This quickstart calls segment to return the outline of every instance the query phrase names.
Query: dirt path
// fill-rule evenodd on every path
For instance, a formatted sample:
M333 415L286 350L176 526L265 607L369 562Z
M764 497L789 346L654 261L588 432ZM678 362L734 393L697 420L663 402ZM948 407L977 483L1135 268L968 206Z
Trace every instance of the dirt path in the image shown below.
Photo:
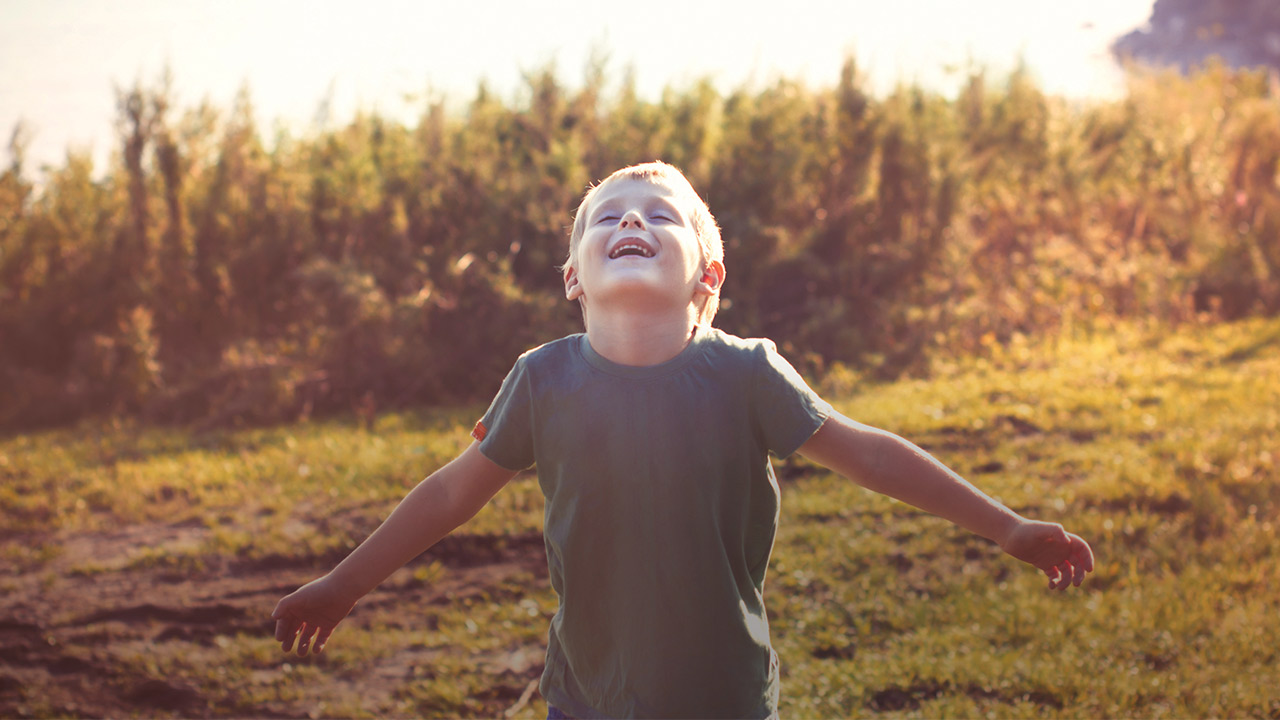
M315 712L316 696L300 697L296 702L215 696L158 663L147 666L148 653L189 657L194 664L219 662L219 650L231 639L273 645L270 612L278 598L331 565L329 557L306 563L273 558L248 562L222 558L202 558L205 567L195 571L141 567L134 560L143 552L165 554L199 545L209 531L201 525L177 524L126 527L110 532L77 535L5 538L3 543L51 544L62 548L54 559L33 568L0 567L0 717L119 717L308 717ZM450 570L433 584L389 582L370 595L348 624L365 627L380 614L481 594L513 578L546 577L545 556L540 535L501 538L463 535L447 539L417 562L439 561ZM429 650L408 648L324 682L323 695L339 695L345 690L371 701L395 696L416 668L431 661ZM542 646L507 650L485 659L482 667L496 678L493 708L518 705L542 670Z

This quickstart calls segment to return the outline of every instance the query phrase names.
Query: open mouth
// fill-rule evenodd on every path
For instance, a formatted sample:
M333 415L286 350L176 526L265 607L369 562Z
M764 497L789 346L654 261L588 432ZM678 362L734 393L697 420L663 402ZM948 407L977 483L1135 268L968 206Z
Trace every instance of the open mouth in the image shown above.
M651 258L654 254L654 250L641 241L628 239L621 242L608 254L609 259L615 259L628 256L634 256L646 258Z

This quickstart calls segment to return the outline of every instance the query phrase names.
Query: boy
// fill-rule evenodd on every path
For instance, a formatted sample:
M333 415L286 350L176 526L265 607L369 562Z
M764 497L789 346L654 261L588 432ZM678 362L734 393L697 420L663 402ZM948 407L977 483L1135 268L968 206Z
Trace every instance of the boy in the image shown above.
M785 457L796 451L876 492L891 495L997 542L1006 552L1043 570L1057 590L1079 583L1094 564L1089 545L1056 524L1027 520L986 496L906 440L845 418L817 396L767 340L743 340L710 328L725 275L721 238L709 210L679 171L659 162L619 170L586 194L575 217L564 275L566 297L580 302L587 330L522 354L473 432L474 443L412 490L381 527L331 572L281 600L273 614L284 651L320 652L332 631L363 594L474 514L518 471L535 464L546 501L544 533L551 581L561 601L551 626L541 689L553 717L769 717L777 714L778 670L761 593L778 519L779 493L767 453Z

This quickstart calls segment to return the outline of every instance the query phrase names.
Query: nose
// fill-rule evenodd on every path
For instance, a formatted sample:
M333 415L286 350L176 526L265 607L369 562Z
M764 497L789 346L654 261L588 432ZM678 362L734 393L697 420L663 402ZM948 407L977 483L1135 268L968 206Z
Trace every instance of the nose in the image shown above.
M620 227L625 228L629 227L643 229L643 220L641 215L638 211L633 209L626 212L623 216L620 222Z

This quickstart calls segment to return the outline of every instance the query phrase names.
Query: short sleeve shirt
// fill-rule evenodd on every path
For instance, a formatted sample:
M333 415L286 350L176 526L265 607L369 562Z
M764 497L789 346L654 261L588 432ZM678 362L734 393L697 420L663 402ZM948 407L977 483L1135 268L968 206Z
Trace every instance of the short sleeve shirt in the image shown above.
M698 327L690 344L675 358L653 367L620 366L595 353L584 334L570 336L527 352L519 358L474 433L486 458L513 471L534 465L546 500L544 532L551 582L560 599L552 622L541 689L548 702L575 717L768 717L777 710L778 662L771 648L762 592L778 521L779 490L768 456L790 456L820 427L831 411L768 340L741 339L712 328Z

